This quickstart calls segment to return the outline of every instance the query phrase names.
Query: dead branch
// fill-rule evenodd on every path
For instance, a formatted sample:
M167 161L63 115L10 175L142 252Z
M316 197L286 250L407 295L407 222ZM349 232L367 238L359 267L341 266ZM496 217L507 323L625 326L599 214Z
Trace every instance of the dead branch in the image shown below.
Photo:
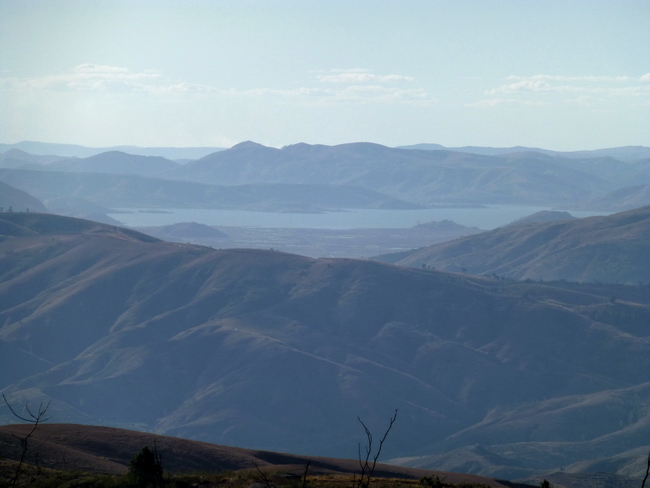
M367 444L365 447L365 458L362 459L361 452L361 443L358 444L358 458L361 471L360 478L357 485L358 488L367 488L374 472L377 461L381 453L383 445L397 417L397 408L389 421L389 425L379 443L378 449L376 453L372 458L372 461L370 461L373 449L372 445L373 441L373 437L371 432L360 418L358 416L358 420L363 427L367 438Z
M257 471L261 477L267 488L274 488L274 486L271 481L264 472L262 472L257 463L258 462L253 462L253 464Z
M646 471L645 476L642 483L641 488L644 488L645 486L646 480L647 480L650 473L650 453L649 451L648 458L647 467Z
M14 475L9 485L15 488L21 475L25 472L26 468L24 467L25 461L29 448L29 440L35 432L39 424L48 420L51 417L46 417L46 413L50 405L49 400L45 406L43 406L43 402L40 403L37 413L31 411L28 404L24 405L30 417L25 417L20 415L16 412L8 401L3 392L2 394L3 400L14 416L23 421L32 424L32 427L24 437L13 436L18 438L21 444L21 452L18 464ZM40 466L37 457L37 463L40 472Z
M307 477L308 471L311 461L312 460L308 460L306 466L305 465L305 470L303 475L303 479L302 483L301 488L305 488L307 483Z

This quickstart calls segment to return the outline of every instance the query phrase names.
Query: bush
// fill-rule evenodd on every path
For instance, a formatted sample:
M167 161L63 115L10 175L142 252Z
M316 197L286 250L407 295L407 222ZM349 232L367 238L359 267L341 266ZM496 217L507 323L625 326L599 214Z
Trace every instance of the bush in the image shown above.
M163 470L160 458L154 445L153 451L146 446L141 449L141 451L132 458L129 465L129 476L135 483L139 487L146 488L150 487L155 488L164 486L165 482L163 476Z
M444 486L442 482L442 480L440 480L439 476L435 475L436 476L426 476L420 479L419 482L420 485L427 488L441 488Z

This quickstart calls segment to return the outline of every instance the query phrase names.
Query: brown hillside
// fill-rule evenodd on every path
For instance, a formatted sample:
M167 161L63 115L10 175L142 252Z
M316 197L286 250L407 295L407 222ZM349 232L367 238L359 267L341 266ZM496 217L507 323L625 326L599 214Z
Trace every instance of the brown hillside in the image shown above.
M37 447L41 466L59 469L87 471L110 474L126 473L130 459L143 447L156 445L165 469L171 472L212 472L250 470L256 465L260 467L283 467L285 471L303 474L306 463L310 461L309 474L351 474L359 472L359 460L303 456L282 453L244 449L116 428L70 424L41 424L32 438L33 445ZM380 464L375 471L376 477L411 479L437 475L453 483L480 483L497 488L517 485L485 477ZM31 426L24 424L0 426L0 450L7 459L18 459L20 455L20 444L16 437L26 436Z

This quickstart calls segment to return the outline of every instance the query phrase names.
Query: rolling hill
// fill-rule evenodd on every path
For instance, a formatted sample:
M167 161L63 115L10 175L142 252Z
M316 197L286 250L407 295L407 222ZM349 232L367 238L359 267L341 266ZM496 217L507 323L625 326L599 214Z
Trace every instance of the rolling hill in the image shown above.
M115 428L72 424L52 424L44 423L36 430L32 442L38 448L29 453L28 461L34 462L33 456L38 453L41 467L108 474L122 474L126 472L132 457L144 446L152 448L155 444L165 470L174 473L213 473L227 471L244 471L255 472L255 466L270 472L279 471L287 478L302 476L309 461L308 475L353 475L359 472L358 460L295 455L283 453L238 448ZM375 477L406 479L417 479L426 476L438 476L454 483L474 483L495 488L516 487L524 488L528 486L478 476L382 464L378 464L374 473ZM17 460L20 455L20 444L15 437L25 437L29 425L0 425L0 448L5 459Z
M545 223L541 222L521 223L435 245L389 258L400 265L416 267L425 266L443 270L461 271L473 274L494 274L508 278L551 281L558 280L634 284L650 282L650 206L606 216L577 219Z
M400 416L384 452L387 459L433 455L479 444L498 455L500 466L478 466L477 472L497 472L503 478L531 476L572 464L614 457L634 448L647 448L650 431L650 299L646 287L524 283L348 259L314 259L272 251L224 250L164 242L138 232L50 214L0 214L2 237L0 244L0 387L14 405L51 399L52 421L124 427L240 447L332 457L356 458L360 416L372 431L381 431L396 407Z

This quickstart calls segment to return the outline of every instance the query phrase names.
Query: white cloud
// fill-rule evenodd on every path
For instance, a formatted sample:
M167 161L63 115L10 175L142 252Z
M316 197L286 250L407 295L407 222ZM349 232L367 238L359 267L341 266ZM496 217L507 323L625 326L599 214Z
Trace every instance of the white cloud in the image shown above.
M149 91L156 93L183 93L187 94L194 93L217 93L221 92L217 88L207 85L185 82L174 84L161 86L157 88L149 87Z
M645 75L638 78L634 78L627 76L610 77L606 76L591 76L575 77L548 75L536 75L527 77L521 76L510 76L505 79L513 82L504 84L491 90L487 90L485 94L492 95L502 93L521 93L526 92L549 93L564 93L571 92L624 94L636 88L639 82L650 81L650 75Z
M396 74L378 75L369 70L356 68L358 69L333 69L328 72L316 72L314 79L319 85L330 84L330 88L318 88L310 90L310 96L326 101L353 103L384 102L391 103L428 104L436 101L422 88L407 85L415 81L413 77Z
M254 97L279 100L287 102L310 103L367 103L378 102L391 103L427 104L435 101L427 92L420 88L407 89L395 87L389 87L378 85L351 85L346 87L328 88L315 87L311 88L304 87L293 89L275 89L261 88L245 90L225 90L219 91L220 95L232 97Z
M404 88L395 83L413 81L410 77L398 75L376 75L366 70L333 70L326 74L318 74L311 81L312 86L287 89L256 88L243 90L232 88L225 88L182 81L174 82L164 79L162 75L153 71L133 72L127 68L92 64L82 64L65 73L31 78L0 78L0 87L22 91L57 91L111 93L148 93L156 96L201 94L233 99L244 97L254 97L290 101L301 103L312 102L320 103L327 102L367 103L372 102L415 103L429 103L434 100L422 89L414 87ZM333 87L323 88L325 82L333 84Z
M577 103L592 106L599 104L613 103L614 100L624 100L629 99L632 104L644 103L643 98L650 96L650 73L640 77L622 76L567 76L555 75L511 76L504 79L505 83L484 92L489 98L468 105L479 107L492 107L503 104L542 105L548 104ZM570 98L565 97L570 94Z
M427 103L431 103L435 101L423 89L406 89L376 85L351 85L343 88L334 90L330 89L324 90L318 94L325 101L356 103L363 103L381 101L381 102L414 103L418 104Z
M506 80L532 80L551 81L574 82L606 82L617 81L621 82L628 81L634 81L634 78L627 76L620 76L616 77L606 76L581 76L577 77L553 75L547 75L539 74L541 75L525 76L515 76L513 75L506 78Z
M413 77L394 74L384 75L377 75L366 69L350 69L346 70L338 69L334 69L325 74L317 74L316 79L320 82L327 83L348 84L371 83L382 83L407 82L415 81Z
M466 104L466 106L481 107L493 107L503 105L517 105L540 106L546 106L550 104L548 102L540 101L521 100L517 99L509 98L492 98L490 99L486 99L471 103Z
M77 66L70 71L66 73L33 78L6 78L2 80L4 86L8 86L17 89L23 88L28 89L58 91L64 90L81 91L141 91L146 90L161 76L157 73L148 71L146 72L134 73L125 68L119 67L90 64L83 64Z

